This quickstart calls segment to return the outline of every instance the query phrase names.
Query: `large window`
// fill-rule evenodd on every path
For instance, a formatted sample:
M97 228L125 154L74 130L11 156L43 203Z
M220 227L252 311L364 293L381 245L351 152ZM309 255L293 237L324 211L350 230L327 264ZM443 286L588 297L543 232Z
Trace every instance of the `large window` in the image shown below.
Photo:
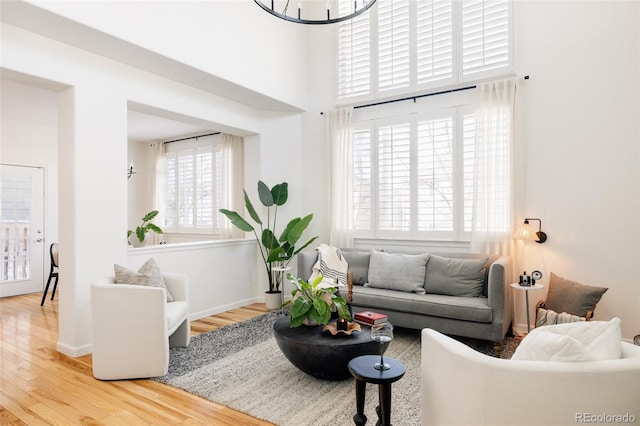
M214 233L219 231L220 221L220 215L218 211L222 194L221 143L219 136L203 138L192 142L175 142L167 145L164 159L165 181L165 232L193 233Z
M453 107L429 112L384 119L367 120L355 123L353 139L354 225L357 236L379 238L423 239L456 241L468 239L471 228L471 215L473 196L475 119L470 107Z
M401 93L410 93L431 88L448 86L512 72L512 53L511 0L385 0L377 2L369 12L338 25L338 97L342 102L385 97ZM341 0L341 7L348 7L352 2L348 0Z

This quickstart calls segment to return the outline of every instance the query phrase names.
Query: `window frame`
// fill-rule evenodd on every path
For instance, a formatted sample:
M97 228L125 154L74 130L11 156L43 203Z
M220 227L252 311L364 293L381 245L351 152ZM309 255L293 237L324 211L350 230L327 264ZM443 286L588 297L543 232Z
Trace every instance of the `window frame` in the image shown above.
M421 100L410 106L399 107L403 110L395 115L389 105L378 108L370 108L376 111L366 111L356 110L352 125L353 132L366 131L370 133L369 147L371 160L370 180L371 192L369 196L370 221L369 228L360 228L357 222L358 216L354 214L354 237L359 240L366 239L378 239L404 241L429 241L441 243L469 243L471 236L471 229L465 228L465 223L464 150L465 139L464 126L464 116L474 113L475 105L475 93L459 93L454 95L428 103ZM452 199L452 213L453 229L444 231L430 230L418 230L417 179L418 164L417 153L418 138L417 131L419 122L437 119L443 117L452 117L453 140L452 179L453 194ZM378 130L380 126L387 125L392 123L410 123L411 165L410 201L411 207L410 227L406 231L380 229L378 206L379 206L379 169ZM354 145L353 161L357 152ZM353 210L357 211L355 204ZM355 202L353 195L351 199Z
M224 183L224 177L221 170L222 144L222 139L220 135L211 135L213 136L201 137L186 141L173 142L166 145L162 160L163 186L162 191L164 208L166 212L170 211L168 191L169 187L167 183L168 171L166 166L168 157L173 157L176 162L174 182L175 192L175 203L173 207L173 216L176 220L171 226L167 224L167 214L165 213L163 230L165 234L173 234L185 236L196 236L200 235L215 236L220 236L224 234L224 229L220 226L222 218L218 211ZM212 155L211 163L212 209L211 226L197 226L198 218L198 208L196 204L192 208L192 226L180 225L180 187L179 182L180 176L178 162L181 153L190 152L190 156L197 156L199 151L209 151ZM191 192L195 201L197 192L196 186L197 182L196 173L194 168L194 177Z
M393 89L381 90L379 86L379 42L378 38L379 26L379 1L368 12L352 20L337 24L336 62L337 74L336 95L337 105L351 105L371 101L391 99L395 97L439 90L445 90L472 85L490 78L500 78L514 75L514 61L513 0L506 0L508 25L508 46L507 50L508 62L506 66L465 74L463 70L462 43L463 32L462 25L462 2L452 0L452 77L444 79L430 81L418 84L417 67L417 0L409 0L409 49L410 53L409 86ZM358 24L357 19L368 19L369 25L369 36L370 42L368 47L369 69L369 89L367 93L352 96L340 94L342 84L340 71L341 59L341 45L340 32L344 26ZM481 2L486 2L491 0L477 0Z

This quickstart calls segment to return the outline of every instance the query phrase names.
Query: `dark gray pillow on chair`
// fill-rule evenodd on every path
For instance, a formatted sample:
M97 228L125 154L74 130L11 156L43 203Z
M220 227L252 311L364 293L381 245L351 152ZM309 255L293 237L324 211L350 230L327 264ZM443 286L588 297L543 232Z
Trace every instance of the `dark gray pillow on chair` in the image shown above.
M552 272L550 276L549 289L545 302L545 308L560 313L564 312L582 317L585 317L588 311L594 311L596 306L608 288L591 286L581 284L558 276Z

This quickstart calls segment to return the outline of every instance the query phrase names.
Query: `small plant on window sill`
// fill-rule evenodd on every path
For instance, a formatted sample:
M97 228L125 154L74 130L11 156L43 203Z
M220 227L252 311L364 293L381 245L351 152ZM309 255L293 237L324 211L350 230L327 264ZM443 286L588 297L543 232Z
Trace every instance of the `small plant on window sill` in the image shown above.
M158 234L163 234L163 230L159 227L151 222L160 212L157 210L153 210L145 215L142 219L142 224L136 227L135 231L131 230L127 230L127 236L129 243L135 247L141 246L145 244L145 239L146 235L150 230Z

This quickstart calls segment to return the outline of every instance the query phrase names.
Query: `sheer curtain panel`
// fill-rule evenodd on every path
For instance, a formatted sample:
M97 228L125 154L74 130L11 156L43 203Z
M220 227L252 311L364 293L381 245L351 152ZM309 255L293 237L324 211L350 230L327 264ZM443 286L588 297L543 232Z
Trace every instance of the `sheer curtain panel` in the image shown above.
M476 252L507 255L511 254L511 231L513 222L514 202L514 123L516 78L479 84L480 99L476 112L475 175L473 193L473 212L471 242L471 249Z
M152 182L153 188L154 188L153 209L159 212L154 221L154 223L158 224L163 229L165 222L165 215L164 211L165 203L164 191L165 185L165 168L164 155L165 151L163 142L157 142L152 144L155 156L155 173L153 176L154 182ZM155 245L160 243L163 239L163 235L150 232L146 234L152 238L151 243Z
M337 247L353 247L353 208L352 204L353 184L353 153L351 124L353 111L352 106L333 111L328 113L329 124L330 166L330 210L330 244Z
M244 214L244 200L243 196L244 180L244 138L239 136L222 133L222 162L223 190L221 207L238 212L242 217ZM232 225L230 221L221 218L218 212L218 221L223 237L238 238L244 238L244 232Z

